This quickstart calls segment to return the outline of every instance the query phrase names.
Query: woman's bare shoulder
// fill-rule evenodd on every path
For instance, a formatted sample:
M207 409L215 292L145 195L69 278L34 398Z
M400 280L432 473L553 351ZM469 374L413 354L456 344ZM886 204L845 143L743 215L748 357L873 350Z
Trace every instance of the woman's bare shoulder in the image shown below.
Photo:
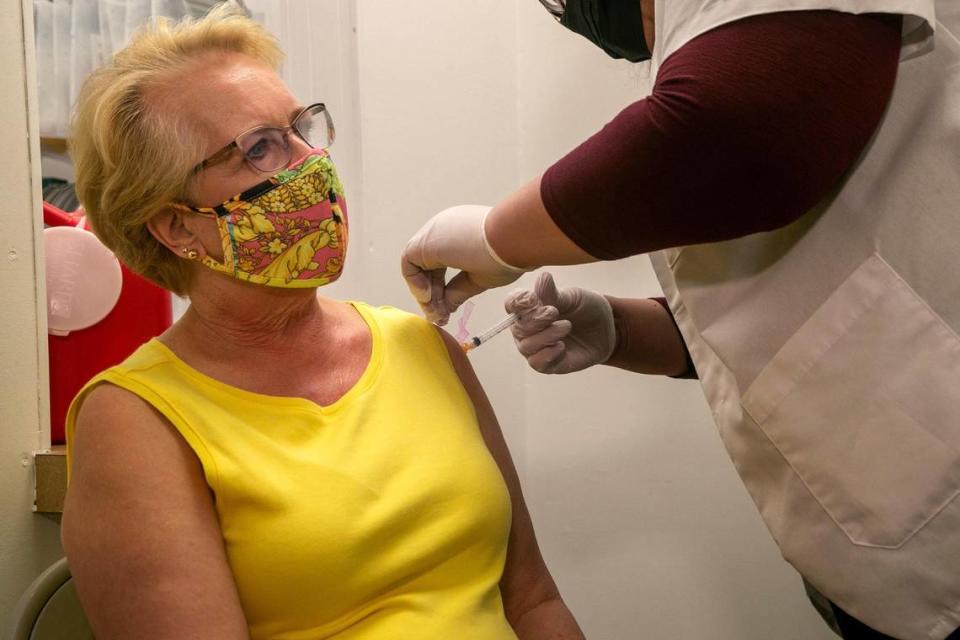
M186 446L165 417L142 398L131 391L107 382L98 385L86 393L78 409L75 428L71 442L72 463L83 463L86 457L93 453L104 463L119 455L127 457L163 444L155 453L163 455L181 448L176 441Z
M110 383L101 383L88 392L80 405L70 444L71 477L65 508L65 520L72 520L71 506L80 501L95 501L98 510L107 510L114 500L121 500L129 506L140 503L151 510L174 495L170 490L174 486L189 490L206 492L201 465L189 446L165 417L145 400L129 390Z

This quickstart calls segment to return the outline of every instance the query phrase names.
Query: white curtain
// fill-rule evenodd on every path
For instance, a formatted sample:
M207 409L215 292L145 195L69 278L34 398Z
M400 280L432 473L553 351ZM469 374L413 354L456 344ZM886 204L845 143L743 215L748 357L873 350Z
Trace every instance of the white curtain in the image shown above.
M336 110L331 112L336 122L342 122L344 116L341 98L345 49L353 45L344 29L349 0L244 0L243 5L252 17L266 27L278 40L286 55L280 75L295 96L305 105L319 100Z
M40 124L40 135L47 137L64 137L67 131L70 109L87 75L129 41L135 30L151 18L160 16L176 19L200 11L214 3L182 0L34 0Z

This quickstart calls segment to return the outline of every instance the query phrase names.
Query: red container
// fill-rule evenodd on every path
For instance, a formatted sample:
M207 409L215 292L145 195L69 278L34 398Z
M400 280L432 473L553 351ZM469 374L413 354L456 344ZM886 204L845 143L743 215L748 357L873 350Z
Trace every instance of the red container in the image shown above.
M65 416L70 403L84 384L98 373L121 362L146 341L162 333L172 322L172 305L171 294L130 271L121 262L122 284L120 296L114 308L99 322L86 328L73 331L66 336L48 335L51 426L52 442L60 445L65 439ZM44 222L49 226L75 226L81 219L80 214L64 212L44 202Z

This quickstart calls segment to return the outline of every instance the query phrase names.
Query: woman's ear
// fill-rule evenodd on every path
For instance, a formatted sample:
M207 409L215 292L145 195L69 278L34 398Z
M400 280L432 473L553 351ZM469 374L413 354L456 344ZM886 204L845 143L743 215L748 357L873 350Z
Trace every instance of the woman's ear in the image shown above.
M207 253L197 229L198 216L170 205L146 222L147 228L154 238L179 257L190 259L202 258Z

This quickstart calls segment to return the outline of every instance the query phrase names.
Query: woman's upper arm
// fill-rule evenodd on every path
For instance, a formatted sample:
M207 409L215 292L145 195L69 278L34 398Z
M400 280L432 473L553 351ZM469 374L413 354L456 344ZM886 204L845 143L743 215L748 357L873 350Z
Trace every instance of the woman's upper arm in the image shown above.
M522 495L519 479L501 430L491 405L467 358L454 338L444 331L437 329L443 338L456 370L465 389L473 402L484 441L500 469L509 490L512 503L512 522L506 564L501 582L501 589L506 615L511 622L529 610L545 601L559 598L558 590L545 564L536 539L531 519Z
M62 537L79 597L98 640L118 638L165 639L203 638L212 640L248 638L247 626L225 552L212 496L206 484L200 462L185 441L162 415L133 393L107 383L92 390L81 406L72 443L72 466L62 525Z

